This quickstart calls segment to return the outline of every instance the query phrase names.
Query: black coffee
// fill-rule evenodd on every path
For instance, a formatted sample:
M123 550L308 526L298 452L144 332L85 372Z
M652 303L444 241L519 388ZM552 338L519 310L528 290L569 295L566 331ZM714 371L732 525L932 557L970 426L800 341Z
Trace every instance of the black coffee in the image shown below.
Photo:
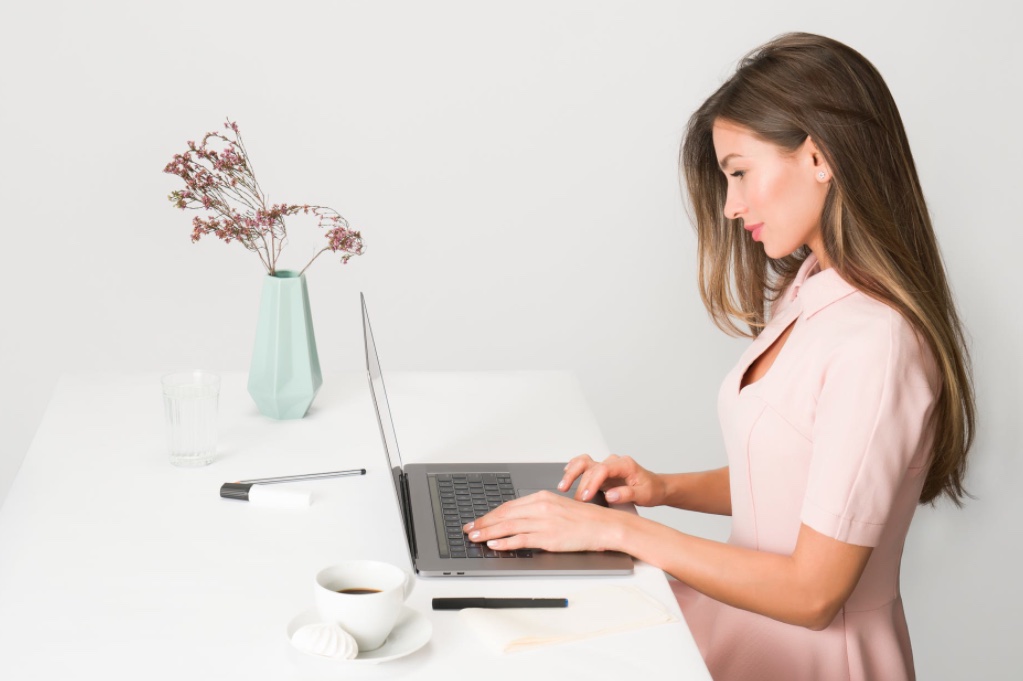
M380 593L380 590L371 588L346 588L337 590L338 593L354 595L363 595L376 593Z

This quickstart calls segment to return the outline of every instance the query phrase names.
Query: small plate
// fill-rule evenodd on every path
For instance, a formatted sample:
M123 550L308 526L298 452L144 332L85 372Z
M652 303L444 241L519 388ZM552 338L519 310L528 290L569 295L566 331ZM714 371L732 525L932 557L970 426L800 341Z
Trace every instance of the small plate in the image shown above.
M300 651L292 646L294 650L301 652L304 658L318 660L330 665L358 665L377 664L406 656L418 650L428 642L432 634L432 625L427 617L404 605L395 626L382 646L374 650L360 653L353 659L335 659ZM289 642L297 630L306 625L321 622L318 611L314 608L297 615L289 622L286 632Z

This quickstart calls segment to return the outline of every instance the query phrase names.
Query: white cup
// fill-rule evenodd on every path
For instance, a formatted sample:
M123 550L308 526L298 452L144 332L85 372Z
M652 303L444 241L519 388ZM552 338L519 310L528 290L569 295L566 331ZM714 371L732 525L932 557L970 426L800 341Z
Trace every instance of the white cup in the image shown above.
M314 586L316 607L323 621L337 623L355 639L360 652L372 651L382 646L395 625L402 608L414 585L414 579L404 570L388 563L369 560L350 560L324 568L317 573ZM368 593L344 593L345 590L373 590Z

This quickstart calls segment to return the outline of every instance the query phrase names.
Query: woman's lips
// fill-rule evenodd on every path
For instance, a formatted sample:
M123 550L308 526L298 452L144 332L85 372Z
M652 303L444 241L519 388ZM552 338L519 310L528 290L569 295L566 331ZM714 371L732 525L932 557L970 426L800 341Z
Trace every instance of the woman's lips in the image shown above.
M763 227L763 223L759 223L751 225L744 225L745 229L751 232L753 240L759 242L760 240L760 233Z

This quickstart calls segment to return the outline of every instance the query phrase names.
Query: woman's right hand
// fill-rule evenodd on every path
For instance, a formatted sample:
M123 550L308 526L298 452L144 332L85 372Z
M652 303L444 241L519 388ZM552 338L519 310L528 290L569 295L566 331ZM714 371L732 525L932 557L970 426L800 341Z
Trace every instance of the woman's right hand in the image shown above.
M662 477L643 468L630 457L613 455L601 462L594 461L589 455L583 454L570 460L565 469L565 473L557 489L561 491L568 490L578 477L579 483L575 496L578 501L590 501L598 490L603 490L608 503L624 503L631 502L641 506L655 506L663 504L666 496L666 484Z

